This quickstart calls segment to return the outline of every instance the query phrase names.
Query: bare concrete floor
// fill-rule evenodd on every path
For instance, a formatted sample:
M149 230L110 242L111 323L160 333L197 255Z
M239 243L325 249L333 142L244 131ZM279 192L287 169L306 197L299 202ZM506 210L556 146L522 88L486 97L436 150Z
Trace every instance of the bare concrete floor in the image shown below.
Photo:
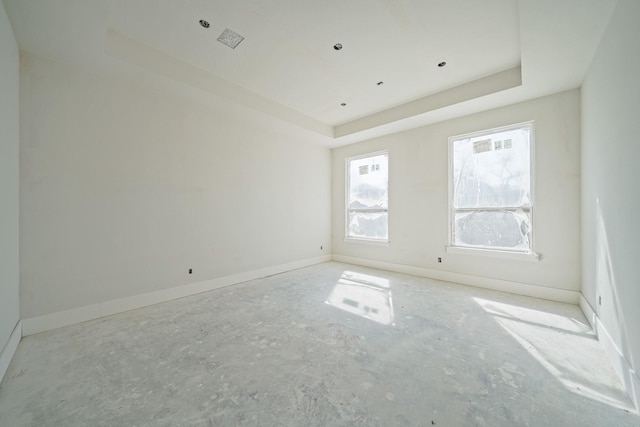
M332 262L24 338L0 388L0 426L418 426L639 426L640 421L578 307Z

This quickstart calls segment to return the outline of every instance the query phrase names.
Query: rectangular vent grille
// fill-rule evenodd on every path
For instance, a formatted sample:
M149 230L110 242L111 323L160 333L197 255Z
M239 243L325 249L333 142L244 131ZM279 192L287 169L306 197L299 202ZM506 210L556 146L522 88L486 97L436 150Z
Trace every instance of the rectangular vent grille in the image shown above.
M244 39L244 37L231 30L227 27L223 32L217 39L220 42L224 44L233 49L235 49Z

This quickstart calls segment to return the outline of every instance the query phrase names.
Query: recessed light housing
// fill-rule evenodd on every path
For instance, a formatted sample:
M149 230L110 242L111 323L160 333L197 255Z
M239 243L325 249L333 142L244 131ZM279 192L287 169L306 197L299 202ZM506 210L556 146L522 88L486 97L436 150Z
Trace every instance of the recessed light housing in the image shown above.
M203 19L202 18L199 22L202 27L204 28L208 28L210 27L210 23L207 21Z

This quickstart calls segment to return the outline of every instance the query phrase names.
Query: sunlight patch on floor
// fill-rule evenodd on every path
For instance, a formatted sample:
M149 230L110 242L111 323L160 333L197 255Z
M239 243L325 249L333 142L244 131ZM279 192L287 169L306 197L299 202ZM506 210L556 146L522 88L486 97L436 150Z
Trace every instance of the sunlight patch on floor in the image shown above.
M376 322L386 325L391 325L394 321L394 315L390 285L389 280L380 277L349 271L345 271L341 276L326 302L328 304L345 311Z
M569 391L630 412L636 412L623 387L610 365L593 331L583 320L479 298L473 299L506 331L544 367L562 383ZM592 366L598 366L602 368L594 370Z

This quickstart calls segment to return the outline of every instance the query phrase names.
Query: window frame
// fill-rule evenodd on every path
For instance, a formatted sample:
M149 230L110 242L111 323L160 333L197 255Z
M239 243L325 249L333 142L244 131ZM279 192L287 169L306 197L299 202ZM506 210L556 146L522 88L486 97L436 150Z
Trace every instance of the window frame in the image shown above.
M448 237L448 244L445 248L447 253L488 256L509 259L540 261L543 257L535 251L536 245L535 235L537 228L535 222L535 208L536 204L535 195L535 122L531 121L522 122L448 137ZM466 208L456 209L454 205L453 171L454 155L453 145L455 141L463 139L478 138L505 131L529 128L529 142L530 206L528 210L531 224L529 251L510 250L506 248L477 247L456 245L454 240L455 220L455 213L464 210L486 211L499 209L497 208L478 209ZM522 207L510 207L513 209ZM506 208L499 208L500 211Z
M360 243L383 246L389 246L389 238L390 234L389 225L389 185L390 181L389 172L389 153L388 149L385 149L348 157L345 158L345 207L344 212L345 216L344 223L344 241L349 242ZM350 195L350 165L351 161L359 160L371 157L379 156L380 155L386 155L387 161L387 209L349 209ZM349 234L349 220L351 211L372 212L387 212L387 238L383 239L351 236Z

